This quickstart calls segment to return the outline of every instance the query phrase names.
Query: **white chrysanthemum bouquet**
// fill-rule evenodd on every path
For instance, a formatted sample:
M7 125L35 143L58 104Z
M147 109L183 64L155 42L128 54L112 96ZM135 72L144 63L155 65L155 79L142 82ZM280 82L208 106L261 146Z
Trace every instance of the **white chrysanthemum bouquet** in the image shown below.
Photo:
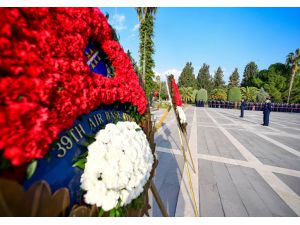
M116 124L111 123L106 125L105 129L99 131L94 138L97 140L88 146L88 153L83 173L81 177L81 188L86 191L84 197L84 201L89 204L95 204L106 212L116 207L117 205L122 206L129 204L143 192L143 189L149 178L153 162L153 156L148 142L146 136L141 128L134 122L123 122L121 121Z
M176 109L178 113L181 125L182 124L188 123L187 122L185 112L183 110L181 106L176 106Z

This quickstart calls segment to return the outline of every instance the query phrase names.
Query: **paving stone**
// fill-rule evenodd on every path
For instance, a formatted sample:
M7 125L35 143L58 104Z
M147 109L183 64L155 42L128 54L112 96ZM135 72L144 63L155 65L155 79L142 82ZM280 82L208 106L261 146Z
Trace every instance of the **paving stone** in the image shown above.
M266 216L272 216L272 214L259 196L251 184L248 180L240 166L229 165L225 165L228 169L230 175L238 191L242 201L250 217L251 216L259 217ZM247 169L250 170L252 169Z
M199 197L200 207L199 205L200 211L200 216L205 217L222 217L224 216L224 212L222 206L219 193L217 184L200 184L199 187Z
M296 216L295 212L286 204L264 179L254 169L200 159L198 163L199 203L200 216ZM299 149L299 138L292 138L291 135L300 135L300 114L271 113L270 127L261 127L262 112L256 111L246 111L244 119L239 118L239 110L221 109L205 109L208 113L263 164L281 167L300 171L300 161L299 157L256 135L255 132L259 132L279 142L295 149ZM206 114L203 108L197 108L197 124L192 124L197 126L197 153L219 157L246 161L239 151ZM171 216L177 215L184 216L176 212L179 191L183 166L183 155L176 155L158 152L159 163L156 175L154 179L160 194ZM170 111L163 126L155 136L157 146L168 148L179 149L180 143L174 113ZM279 174L275 175L295 192L300 195L300 178ZM192 137L191 131L194 107L190 106L186 111L187 119L189 123L187 132L188 138ZM152 198L151 216L161 216L159 208ZM284 135L279 136L280 132Z
M300 179L299 177L295 177L287 175L275 173L277 177L278 177L286 184L296 193L300 196Z
M284 217L289 216L296 216L295 214L286 204L263 179L255 170L251 170L246 168L242 168L243 171L246 175L249 181L252 185L256 192L260 197L268 208L270 212L271 212L273 216L280 216Z
M264 163L269 165L292 169L296 170L300 170L300 158L294 155L267 141L262 138L257 136L251 132L247 131L243 131L227 130L247 148L254 155L258 158Z
M219 192L225 216L237 216L241 217L244 216L248 216L248 215L247 211L235 186L231 178L225 165L221 163L218 163L212 162L213 169L217 183L217 185Z

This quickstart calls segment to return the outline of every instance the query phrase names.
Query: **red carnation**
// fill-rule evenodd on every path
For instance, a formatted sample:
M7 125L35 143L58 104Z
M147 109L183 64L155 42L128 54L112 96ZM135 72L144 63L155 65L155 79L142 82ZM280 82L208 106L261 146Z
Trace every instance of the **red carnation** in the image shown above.
M172 79L172 94L173 100L176 106L182 106L182 102L179 90L177 85L174 79Z

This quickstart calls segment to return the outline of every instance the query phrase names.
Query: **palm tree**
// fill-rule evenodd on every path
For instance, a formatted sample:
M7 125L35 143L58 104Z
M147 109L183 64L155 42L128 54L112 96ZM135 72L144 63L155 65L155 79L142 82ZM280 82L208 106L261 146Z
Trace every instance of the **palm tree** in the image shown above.
M255 87L250 87L246 86L248 87L241 87L241 93L243 98L247 101L256 101L256 97L259 91L259 89Z
M138 15L138 17L140 24L143 22L145 18L147 13L151 13L149 14L155 15L157 11L157 7L137 7L135 8Z
M295 54L293 52L289 53L286 59L286 64L289 66L291 66L291 76L290 81L288 94L288 98L287 103L289 103L290 97L291 92L293 83L298 66L299 68L300 56L300 48L296 49Z
M191 87L182 87L179 89L182 100L186 103L189 101L192 101L193 97L193 88Z
M139 33L140 39L140 73L141 77L140 80L142 80L145 85L144 88L145 91L147 96L149 97L149 93L152 87L152 77L154 73L151 67L155 66L154 65L154 62L151 55L152 55L154 51L153 46L153 42L148 40L151 40L153 36L153 23L154 17L157 11L157 7L136 7L135 9L138 15L140 30L139 28L140 35ZM146 72L146 61L148 66L150 65L150 73L148 67ZM149 20L151 21L152 20L150 27L149 26ZM149 49L153 49L151 50L150 51L150 57L149 54Z

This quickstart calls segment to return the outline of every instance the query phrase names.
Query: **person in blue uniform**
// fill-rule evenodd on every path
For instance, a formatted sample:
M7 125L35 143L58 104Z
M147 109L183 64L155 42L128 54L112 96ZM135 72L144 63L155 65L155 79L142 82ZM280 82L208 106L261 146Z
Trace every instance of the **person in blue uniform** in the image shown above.
M263 106L263 124L261 125L265 126L269 126L269 119L270 113L272 109L271 104L271 102L269 98L267 98Z
M241 111L240 117L243 118L244 116L244 112L246 104L243 98L241 101L240 109Z

